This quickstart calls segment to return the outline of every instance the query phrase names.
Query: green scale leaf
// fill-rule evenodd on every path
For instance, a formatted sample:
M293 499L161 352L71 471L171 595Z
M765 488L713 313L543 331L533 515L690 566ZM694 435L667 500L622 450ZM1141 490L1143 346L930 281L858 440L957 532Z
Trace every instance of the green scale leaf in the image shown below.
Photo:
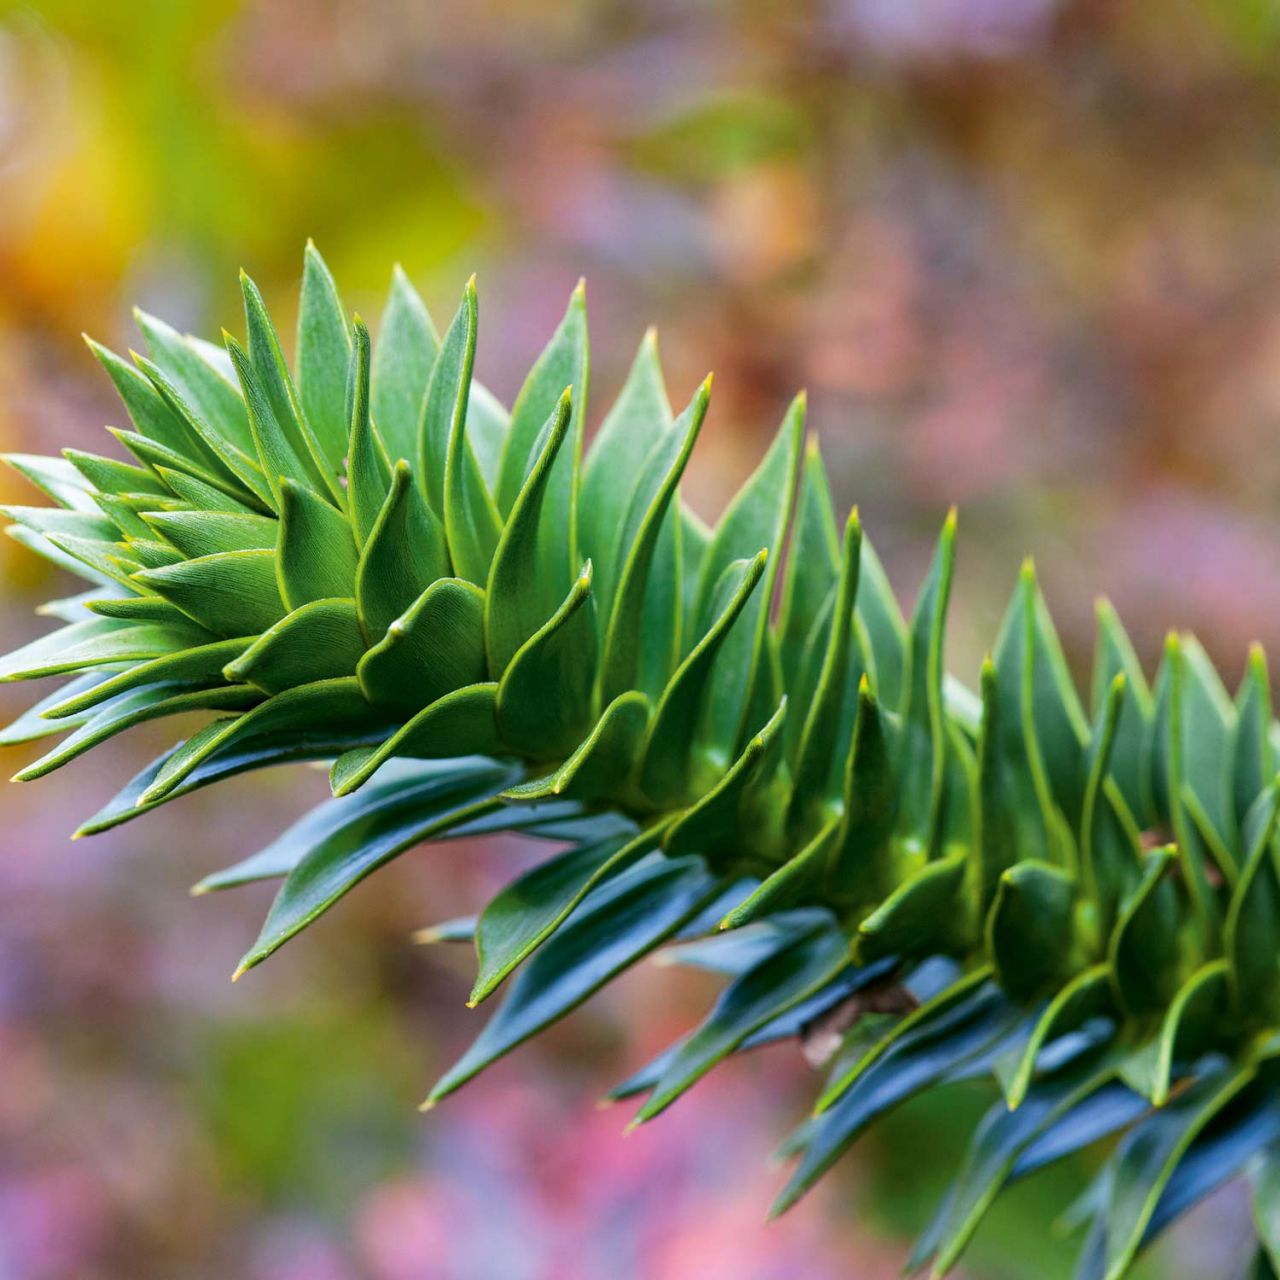
M101 833L219 780L278 764L328 762L334 796L259 852L205 878L198 891L278 879L280 893L242 967L258 964L366 876L415 844L509 832L557 843L480 910L426 934L477 941L476 1003L505 984L505 999L476 1042L431 1094L433 1103L669 940L672 963L725 975L728 984L706 1019L613 1092L646 1098L638 1119L656 1116L723 1059L786 1038L832 1064L814 1115L785 1146L799 1162L776 1207L790 1206L877 1118L913 1097L964 1080L992 1080L1002 1091L911 1260L949 1269L1004 1186L1108 1136L1123 1135L1098 1184L1067 1216L1088 1229L1078 1274L1112 1280L1194 1202L1254 1162L1261 1274L1274 1274L1280 1018L1279 730L1262 651L1253 649L1234 699L1195 640L1173 635L1152 687L1111 606L1100 603L1088 718L1029 562L974 690L943 670L955 520L948 518L908 626L872 546L853 519L840 546L828 480L798 397L760 464L711 530L681 502L680 488L708 408L709 383L674 420L651 332L583 462L589 354L581 288L508 411L474 379L479 308L473 280L442 339L402 271L394 272L376 344L308 245L291 369L257 287L243 279L247 337L220 350L139 312L147 353L130 362L92 347L123 401L129 429L109 429L132 462L84 451L9 460L54 505L5 507L10 535L89 587L41 609L57 629L0 660L0 679L68 678L0 733L0 745L67 735L17 774L39 778L137 724L194 711L205 717L80 828Z

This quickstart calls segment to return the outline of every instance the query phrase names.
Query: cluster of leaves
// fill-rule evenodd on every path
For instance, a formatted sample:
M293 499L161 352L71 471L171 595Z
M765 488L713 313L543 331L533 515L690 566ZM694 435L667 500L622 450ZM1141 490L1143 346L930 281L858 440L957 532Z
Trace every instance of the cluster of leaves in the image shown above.
M240 971L259 963L376 868L422 841L516 829L561 845L471 918L424 931L423 940L474 939L479 961L473 1005L511 979L499 1011L427 1099L430 1106L650 953L724 974L728 984L703 1023L613 1092L644 1099L635 1122L652 1119L726 1056L794 1036L829 1076L812 1118L787 1143L797 1166L776 1207L788 1208L880 1115L918 1093L955 1080L993 1077L1001 1090L912 1262L945 1273L1004 1184L1096 1141L1117 1139L1096 1183L1067 1219L1087 1229L1080 1275L1120 1277L1141 1248L1208 1191L1249 1166L1258 1208L1260 1274L1280 1262L1280 926L1274 724L1264 660L1255 652L1233 700L1194 639L1173 636L1152 689L1114 613L1101 608L1091 713L1079 701L1031 567L1025 569L975 695L943 674L955 527L950 516L908 622L854 513L839 531L817 444L805 442L803 397L793 403L769 452L711 531L680 502L679 484L709 406L709 379L678 416L669 407L652 334L583 457L589 346L581 288L508 412L472 376L478 320L472 283L442 339L406 278L396 274L374 350L364 324L349 321L321 257L307 249L293 373L256 287L244 279L247 340L216 348L139 314L148 354L128 362L94 345L134 424L114 433L134 462L80 453L9 460L57 505L7 508L14 537L89 582L85 593L44 607L65 625L0 661L2 678L73 677L2 733L5 743L68 734L18 777L41 777L133 724L195 710L219 713L137 777L80 831L99 832L219 779L276 763L331 758L334 795L260 852L201 881L201 892L274 877L281 888Z

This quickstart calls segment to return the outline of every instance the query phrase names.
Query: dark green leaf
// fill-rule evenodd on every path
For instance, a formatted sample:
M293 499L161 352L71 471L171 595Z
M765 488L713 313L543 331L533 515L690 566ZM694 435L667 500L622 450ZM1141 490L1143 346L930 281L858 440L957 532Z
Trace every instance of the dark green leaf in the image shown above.
M1122 911L1110 941L1109 954L1116 994L1124 1009L1139 1014L1163 1008L1180 982L1177 928L1179 914L1176 888L1168 875L1176 858L1175 850L1164 848L1147 853L1142 879Z
M811 436L806 446L800 482L794 527L787 555L779 624L781 666L788 682L788 693L794 696L801 693L798 682L804 645L837 579L840 565L840 544L829 487L816 437ZM797 701L798 706L809 706L807 695Z
M796 763L787 824L790 832L810 834L829 819L834 798L828 794L828 781L832 773L832 761L839 758L845 743L837 741L843 712L851 700L852 690L848 687L851 648L853 643L853 615L858 586L861 528L855 508L846 522L835 606L822 671L807 712Z
M634 1124L641 1124L659 1114L718 1063L735 1051L748 1036L824 986L849 964L848 940L839 929L825 928L808 933L760 962L727 988L706 1020L685 1040L654 1086L651 1096L638 1113Z
M255 966L316 919L362 879L410 847L448 829L450 825L488 803L509 772L492 762L444 770L419 782L381 790L372 801L360 796L333 802L326 824L299 822L274 850L280 862L293 858L293 864L271 908L257 941L240 962L235 977Z
M420 838L434 840L453 836L457 827L470 820L474 799L488 795L507 773L493 761L472 757L433 761L399 761L380 782L361 791L358 796L329 799L316 806L265 847L229 867L204 877L190 892L199 895L289 875L315 848L326 844L331 850L344 845L353 855L371 832L384 834L400 823L405 831L426 827Z
M657 858L644 860L627 872L604 883L588 897L515 978L500 1008L464 1055L430 1092L428 1105L456 1090L488 1065L564 1015L675 932L715 891L716 883L695 859L675 860Z
M756 848L768 848L779 839L775 820L770 812L768 786L781 754L781 731L786 711L785 700L758 734L750 740L739 757L714 786L676 818L663 844L671 856L700 853L714 869L727 872Z
M1147 1117L1128 1134L1113 1157L1110 1191L1104 1206L1106 1275L1111 1280L1122 1275L1135 1257L1163 1191L1188 1148L1197 1136L1249 1081L1253 1068L1240 1069L1224 1065L1206 1072L1190 1088Z
M1269 739L1269 732L1273 719L1269 677L1265 655L1261 647L1256 645L1251 648L1245 673L1236 701L1236 724L1233 751L1232 786L1235 818L1238 824L1243 824L1251 805L1271 781L1274 773L1273 755Z
M621 835L573 848L530 869L506 887L487 905L478 920L475 937L479 969L468 1003L472 1008L485 999L522 963L555 932L590 891L608 879L622 873L655 847L662 830L660 824L630 839Z
M927 954L931 947L955 925L957 917L957 900L963 885L967 858L963 851L928 863L891 893L859 925L855 948L859 963L870 963L885 956Z
M1073 931L1076 888L1074 878L1057 866L1027 858L1002 873L987 925L987 947L1001 985L1015 999L1026 1001L1050 985L1060 985L1070 973L1077 958Z

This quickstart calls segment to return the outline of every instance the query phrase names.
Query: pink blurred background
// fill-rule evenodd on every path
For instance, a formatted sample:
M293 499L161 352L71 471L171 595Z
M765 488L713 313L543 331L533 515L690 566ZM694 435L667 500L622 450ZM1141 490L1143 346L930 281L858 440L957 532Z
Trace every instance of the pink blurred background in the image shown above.
M961 504L961 555L950 644L951 668L971 681L1025 553L1035 554L1074 665L1087 678L1095 594L1112 597L1149 661L1169 626L1195 628L1233 682L1251 638L1280 653L1280 452L1273 447L1280 404L1280 10L1267 0L1188 0L1154 7L1090 0L753 0L747 3L339 0L89 3L0 6L0 448L107 448L121 412L78 334L129 347L132 302L211 336L238 326L236 268L250 270L289 331L304 239L314 236L355 308L376 317L392 261L401 260L441 319L473 269L481 278L481 376L509 400L580 275L587 276L593 339L593 423L617 387L646 324L657 323L674 398L715 369L715 404L687 490L707 518L751 469L795 388L806 385L842 507L854 502L908 602L948 504ZM233 991L226 979L270 900L269 887L190 902L190 883L261 844L324 792L324 778L303 769L239 780L89 842L65 837L170 738L144 729L41 784L0 790L0 1280L597 1280L872 1280L895 1275L987 1096L967 1088L902 1113L781 1224L762 1223L780 1173L769 1154L805 1109L814 1084L794 1050L778 1047L719 1071L662 1121L623 1139L626 1109L593 1110L594 1099L702 1014L713 982L648 967L423 1119L413 1106L481 1023L462 1006L472 968L466 948L413 948L411 929L476 907L529 856L512 840L407 855ZM1044 1230L1092 1166L1090 1158L1019 1186L978 1237L965 1274L995 1280L1069 1276L1072 1247ZM1230 1189L1202 1209L1146 1267L1149 1276L1225 1275L1241 1258L1244 1206ZM15 544L0 548L6 648L42 630L31 607L68 585ZM17 476L3 475L0 500L32 501ZM16 715L32 691L5 686L0 708ZM1 763L15 772L38 748L8 748Z

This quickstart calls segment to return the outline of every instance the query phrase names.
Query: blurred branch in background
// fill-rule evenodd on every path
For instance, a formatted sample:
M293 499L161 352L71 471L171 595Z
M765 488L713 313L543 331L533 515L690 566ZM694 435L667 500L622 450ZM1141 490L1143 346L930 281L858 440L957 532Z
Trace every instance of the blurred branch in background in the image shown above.
M1073 656L1083 652L1099 588L1121 601L1149 658L1168 626L1191 626L1224 659L1256 637L1280 653L1279 523L1280 453L1273 447L1280 408L1280 8L1268 0L1187 0L1153 7L1098 0L751 0L747 3L344 0L48 3L0 8L0 447L103 449L117 407L78 333L129 346L133 301L201 333L239 327L232 268L244 264L285 310L308 235L319 241L352 302L373 313L388 260L400 259L442 316L473 268L509 345L480 345L480 374L507 397L554 325L575 279L589 277L598 404L616 388L646 323L657 322L676 397L714 367L717 395L691 497L710 516L745 473L795 387L807 384L842 503L860 502L899 587L909 597L943 509L959 501L964 531L952 665L972 673L1023 553L1035 552ZM248 848L323 786L305 774L242 784L234 812L191 799L188 820L69 849L60 812L38 788L4 791L8 854L0 863L0 1029L8 1081L0 1114L0 1277L294 1276L765 1277L893 1274L902 1251L871 1232L909 1227L918 1197L893 1150L872 1149L822 1209L765 1231L760 1185L706 1186L692 1134L758 1149L778 1124L746 1107L786 1111L797 1062L760 1059L771 1087L688 1099L703 1115L618 1143L616 1116L582 1121L579 1095L639 1061L620 1057L616 1005L579 1018L553 1061L535 1052L422 1127L409 1111L442 1048L423 1042L423 1002L460 1025L466 956L408 953L407 930L475 903L521 856L515 847L478 849L467 872L444 882L405 861L397 893L369 888L344 908L344 930L321 932L232 1002L222 984L260 902L186 906L181 890L232 848ZM1058 1275L1010 1209L982 1237L971 1275ZM692 1015L660 973L624 992L626 1019L656 1043ZM1223 1273L1237 1205L1219 1201L1177 1250L1187 1275ZM41 566L13 545L2 551L8 643L40 628L28 615ZM85 789L107 795L141 757L78 765ZM907 1113L900 1143L946 1143L948 1116ZM657 1182L678 1187L674 1217L649 1206ZM193 929L204 932L198 967L178 955ZM0 498L27 502L16 477L3 477Z

